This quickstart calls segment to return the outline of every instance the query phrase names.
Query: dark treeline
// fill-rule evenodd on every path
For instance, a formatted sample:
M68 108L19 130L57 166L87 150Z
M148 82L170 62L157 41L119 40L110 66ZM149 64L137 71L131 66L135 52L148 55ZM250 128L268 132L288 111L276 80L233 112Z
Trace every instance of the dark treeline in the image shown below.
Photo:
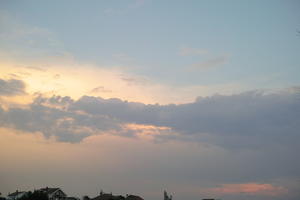
M28 193L19 199L17 200L49 200L47 194L39 191L35 191L33 192L29 191Z

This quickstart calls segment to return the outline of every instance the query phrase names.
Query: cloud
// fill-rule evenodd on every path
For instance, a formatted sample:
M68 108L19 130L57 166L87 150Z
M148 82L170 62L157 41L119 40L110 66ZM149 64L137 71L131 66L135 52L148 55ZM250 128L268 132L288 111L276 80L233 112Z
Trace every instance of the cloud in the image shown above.
M74 101L68 97L60 97L54 96L51 98L45 98L39 97L27 108L11 108L7 111L2 110L1 114L4 113L1 117L1 121L8 127L17 128L15 129L31 132L38 132L43 133L46 138L55 137L58 141L72 142L80 142L84 138L102 131L113 129L117 130L120 124L113 119L112 119L100 114L92 116L85 113L68 111L68 107Z
M80 110L93 115L101 114L118 119L123 122L132 123L145 124L170 127L185 136L189 136L200 141L213 142L217 144L233 148L252 146L261 146L267 142L283 143L287 138L286 136L299 138L298 132L299 126L299 112L297 112L299 105L299 93L292 93L286 92L267 94L257 91L253 91L229 96L219 95L203 98L198 98L196 102L187 104L171 105L173 104L163 106L157 105L146 105L141 103L125 102L118 99L108 99L108 100L85 96L72 104L71 109Z
M194 55L203 55L208 53L208 51L204 49L192 48L188 47L184 47L180 49L179 55L183 56Z
M25 83L23 81L15 79L11 79L7 80L0 79L0 96L10 96L21 95L25 94Z
M110 93L113 91L108 89L107 90L104 86L100 86L95 88L94 88L89 92L92 93Z
M26 66L28 67L24 67L31 70L35 70L44 72L48 70L45 69L40 67L32 66Z
M68 52L65 51L62 44L55 36L52 32L44 28L28 25L24 23L8 12L4 11L0 11L0 42L1 40L0 53L1 61L9 61L12 59L14 62L19 61L23 62L28 62L28 60L32 60L32 63L30 63L28 69L43 71L46 70L40 67L30 66L35 62L42 60L45 60L45 58L52 58L48 60L54 60L53 58L65 60L68 58Z
M116 61L127 62L131 62L135 60L135 59L124 53L116 53L118 54L114 54L112 55L114 59L118 60Z
M221 195L228 194L237 194L256 195L276 196L281 196L288 193L287 189L281 186L275 186L270 184L250 183L245 183L241 184L223 184L222 186L209 189L209 191L214 193L217 194L223 194Z
M207 60L192 64L192 68L195 69L203 69L215 67L223 64L227 62L228 60L228 56L226 55L222 55L224 56L219 56L208 59ZM180 50L179 55L182 56L195 56L206 55L210 53L207 51L208 50L195 48L187 47L182 47Z
M79 64L73 63L66 66L66 65L58 63L46 67L47 71L36 70L31 68L26 67L30 65L19 63L4 64L0 63L0 78L10 78L23 80L26 84L26 91L28 94L41 93L50 96L54 95L67 96L77 99L84 95L99 96L106 98L119 98L124 100L141 102L149 104L161 103L162 104L177 103L192 102L195 98L195 93L203 96L207 96L215 93L230 94L243 90L241 86L236 84L204 85L192 85L174 86L152 80L146 77L132 74L123 69L97 66L86 64ZM103 93L91 93L91 90L98 87L104 87ZM43 66L42 62L31 66Z
M103 144L107 145L108 149L124 159L120 171L130 169L131 174L137 174L144 180L152 180L163 188L164 181L168 179L170 185L174 183L188 183L198 189L188 194L200 197L199 188L207 189L207 194L218 194L226 196L235 195L237 198L246 195L256 196L250 199L265 199L258 196L277 199L270 194L283 195L286 189L294 188L299 191L299 185L291 187L281 182L275 182L279 178L296 179L300 176L299 171L300 164L298 160L299 144L299 115L300 93L296 87L278 91L253 91L232 95L216 95L209 97L199 97L193 103L162 105L123 101L115 98L105 99L98 97L84 96L77 100L67 96L37 97L34 102L24 107L11 107L7 109L0 109L0 126L23 132L42 135L50 141L55 140L71 146L81 145L96 140L103 141L93 147L103 154ZM121 143L106 143L105 137L117 138ZM181 187L175 185L171 191L180 191ZM214 188L216 183L222 184ZM93 161L97 155L91 157ZM173 146L171 151L169 145Z
M234 95L219 95L198 98L195 102L191 103L177 105L173 104L166 105L152 104L147 105L142 103L123 101L117 98L105 99L98 97L84 96L77 100L67 97L54 96L50 98L43 97L39 97L31 104L26 109L22 108L11 108L6 111L2 110L1 115L3 124L27 131L38 131L44 133L46 137L54 136L64 141L79 141L86 137L95 134L99 134L104 131L122 132L125 124L150 125L158 127L168 127L171 131L160 134L156 134L155 138L160 141L169 140L179 140L196 141L221 146L228 149L251 149L264 148L268 146L277 145L289 146L292 149L298 149L297 142L300 138L299 132L300 128L300 107L299 94L298 90L292 90L288 89L283 91L270 93L259 91L252 91Z
M122 81L126 82L127 84L131 86L132 85L146 85L150 84L150 81L145 78L141 77L132 77L123 75L120 77Z
M192 67L195 69L201 69L212 68L223 64L227 62L228 60L229 59L225 56L221 56L211 59L201 62L193 64Z

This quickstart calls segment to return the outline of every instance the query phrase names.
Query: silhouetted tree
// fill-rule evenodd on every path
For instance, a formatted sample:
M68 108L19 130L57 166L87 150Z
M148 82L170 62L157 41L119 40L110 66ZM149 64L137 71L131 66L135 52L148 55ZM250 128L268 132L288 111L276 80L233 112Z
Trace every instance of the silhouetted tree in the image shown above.
M32 193L31 191L29 192L21 198L18 200L49 200L47 194L39 191L35 191Z
M83 200L90 200L89 196L85 195L87 196L83 196Z
M2 194L0 191L0 200L5 200L7 199L1 196Z

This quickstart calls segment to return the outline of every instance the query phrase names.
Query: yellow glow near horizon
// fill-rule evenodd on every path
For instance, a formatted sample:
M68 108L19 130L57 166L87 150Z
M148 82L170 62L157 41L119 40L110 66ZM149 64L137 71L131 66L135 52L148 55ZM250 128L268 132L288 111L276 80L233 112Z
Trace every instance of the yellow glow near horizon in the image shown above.
M222 93L231 93L238 90L240 88L235 85L221 86L199 86L177 87L156 83L143 77L131 74L117 67L111 68L103 68L91 65L77 64L58 64L49 66L46 68L9 63L0 63L0 78L8 79L12 78L22 80L26 83L26 91L28 95L41 94L48 96L58 95L63 96L69 96L75 99L77 99L85 95L92 96L99 96L103 98L119 98L124 100L153 104L157 103L162 104L177 103L184 103L193 102L197 96L204 96L211 95L219 91Z

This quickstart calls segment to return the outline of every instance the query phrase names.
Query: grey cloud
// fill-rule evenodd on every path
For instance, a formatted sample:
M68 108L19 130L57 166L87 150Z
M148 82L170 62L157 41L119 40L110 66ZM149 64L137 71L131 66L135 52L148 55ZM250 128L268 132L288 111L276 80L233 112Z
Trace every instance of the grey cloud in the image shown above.
M25 83L23 81L15 79L11 79L7 80L0 79L0 96L11 96L25 94Z
M145 124L170 127L175 131L180 132L179 136L170 135L157 137L168 137L165 139L177 138L186 136L192 140L198 140L204 142L213 143L228 148L253 148L264 147L265 144L282 144L296 146L299 138L300 122L300 103L299 92L286 92L267 94L263 92L254 91L230 96L216 95L211 97L199 98L193 103L177 105L147 105L139 103L129 102L125 102L118 99L104 99L86 96L73 103L69 109L76 110L81 110L92 115L102 114L126 123L132 123Z
M228 149L245 148L253 149L267 146L278 145L290 146L292 148L298 148L297 142L300 138L300 92L295 88L276 93L270 93L254 91L228 96L218 95L202 98L198 98L195 102L186 104L174 105L176 104L164 105L148 105L136 102L129 102L118 99L105 99L97 97L85 96L76 101L73 100L69 97L63 97L55 96L51 98L38 97L29 109L13 108L7 111L2 111L2 120L5 119L7 124L23 130L43 132L47 137L53 135L61 139L63 133L63 140L67 141L69 136L71 141L79 141L84 137L104 131L112 130L128 136L122 129L122 124L131 123L170 127L176 134L164 134L156 136L158 141L169 140L186 140L195 141L217 145ZM77 132L72 135L72 131Z
M5 110L0 108L0 127L11 127L30 132L41 132L47 137L55 136L59 141L72 142L79 142L84 138L94 134L109 133L127 137L134 137L139 130L126 129L122 126L127 123L131 123L170 127L171 131L164 132L160 135L155 136L155 141L161 142L172 140L205 144L207 150L194 152L191 144L191 151L187 150L186 154L180 154L174 153L172 159L168 153L158 159L148 157L143 154L138 153L138 162L142 164L133 173L139 173L146 179L150 179L155 172L161 180L166 179L176 182L188 181L195 184L214 183L270 182L282 178L294 178L300 177L299 169L300 163L298 158L300 134L300 95L298 87L293 87L280 92L267 92L253 91L229 96L219 95L208 97L198 97L194 103L175 105L148 105L141 103L123 101L119 99L105 99L97 97L83 96L78 100L74 100L69 97L54 96L50 98L39 97L27 108L12 108ZM141 170L149 167L150 171ZM163 150L165 145L159 145Z
M68 106L74 101L69 97L63 97L55 96L51 98L46 98L38 97L27 109L21 108L11 108L7 111L1 110L0 115L0 119L2 126L12 127L21 130L31 132L40 132L44 134L44 136L48 138L54 135L59 141L70 142L80 142L84 138L101 131L113 129L118 130L119 126L116 120L107 118L107 117L100 114L98 115L91 115L78 112L74 112L68 111Z

